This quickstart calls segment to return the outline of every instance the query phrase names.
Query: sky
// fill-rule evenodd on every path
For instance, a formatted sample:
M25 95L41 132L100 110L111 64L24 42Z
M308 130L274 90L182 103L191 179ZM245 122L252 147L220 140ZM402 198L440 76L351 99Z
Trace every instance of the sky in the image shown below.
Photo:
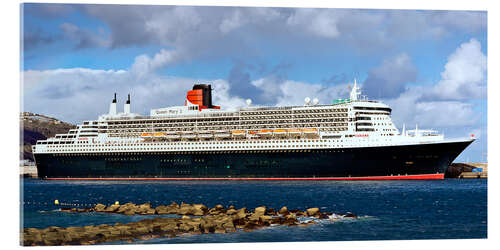
M400 130L404 123L407 128L417 127L440 130L447 138L475 136L477 140L458 157L457 162L474 162L485 161L487 153L487 11L459 11L305 8L214 7L133 5L50 4L36 3L21 5L21 110L48 115L74 124L96 119L98 115L106 113L115 92L118 96L118 104L124 104L127 94L131 94L132 112L148 115L150 109L184 104L186 92L196 83L211 83L214 89L213 96L214 104L230 109L246 106L245 99L252 99L253 105L281 106L286 105L303 105L305 97L318 98L322 104L330 104L333 99L348 98L350 86L355 77L363 94L370 99L382 101L393 108L392 119Z

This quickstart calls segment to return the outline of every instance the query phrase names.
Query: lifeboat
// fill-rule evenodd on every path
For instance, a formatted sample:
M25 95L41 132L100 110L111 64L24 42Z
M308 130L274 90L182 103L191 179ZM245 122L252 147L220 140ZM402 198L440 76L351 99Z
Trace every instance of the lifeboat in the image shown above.
M272 135L272 130L266 129L261 129L263 130L259 130L257 133L257 135L261 136L262 137L268 137Z
M141 137L150 137L154 134L152 133L143 133L142 132Z
M277 136L278 137L285 137L287 133L287 130L285 129L276 129L274 130L273 131L273 135Z
M217 130L219 131L215 131L215 137L218 138L228 138L232 135L228 132L230 131L224 130Z
M319 131L315 128L306 128L301 130L304 132L302 133L307 134L315 134Z
M182 137L184 139L191 139L196 138L196 134L192 131L183 131L182 134L181 138Z
M241 138L246 136L246 131L239 130L236 130L232 131L232 136L234 137Z
M197 134L198 138L203 139L213 138L213 134L207 131L202 131L204 132L199 132L198 136Z
M181 136L182 135L176 134L167 134L166 137L168 139L179 139Z
M287 132L291 135L299 135L301 134L301 130L299 129L288 129Z
M179 132L167 132L165 136L167 139L174 140L179 139L181 138L181 134L180 136Z
M230 134L228 133L217 133L216 132L215 137L220 138L226 138L230 137Z
M164 136L167 134L162 132L161 132L157 132L152 134L155 136Z
M304 128L306 129L302 129L303 135L307 137L308 138L313 138L318 136L318 129L316 128Z

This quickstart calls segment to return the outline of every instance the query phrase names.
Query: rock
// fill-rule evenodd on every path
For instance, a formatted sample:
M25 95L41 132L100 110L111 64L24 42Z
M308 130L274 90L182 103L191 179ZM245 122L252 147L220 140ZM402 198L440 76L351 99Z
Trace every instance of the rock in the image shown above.
M227 210L226 213L227 215L231 215L236 214L239 212L233 208L231 208Z
M246 218L250 221L257 223L259 220L261 215L262 216L264 215L253 213L255 214L252 214L248 217Z
M226 232L225 228L221 227L216 227L214 231L214 233L221 234L225 234Z
M255 222L250 221L248 222L243 226L243 230L249 232L247 231L252 231L261 227L260 226L259 224Z
M266 211L266 207L264 206L259 207L255 208L254 213L255 214L264 215Z
M205 215L208 211L208 209L205 205L201 204L193 204L192 206L193 210L192 214L195 216L201 216Z
M278 213L282 215L286 215L290 213L289 212L286 206L283 206L279 211Z
M155 209L155 213L159 215L169 214L168 213L168 211L167 206L161 205L159 207L158 205Z
M149 213L148 212L148 210L150 214L151 213L150 211L155 209L153 209L151 208L151 204L150 203L146 203L138 205L135 212L139 214L145 215Z
M272 218L271 216L263 215L259 217L259 224L266 226L269 226L271 223Z
M125 211L122 213L125 215L135 215L136 211L134 209L130 209Z
M120 206L116 212L119 213L126 213L124 212L129 211L128 214L135 214L135 212L138 208L136 204L132 203L127 203L125 204ZM131 211L133 212L130 212Z
M169 214L177 214L179 209L180 209L180 207L177 203L173 202L171 204L166 207L166 213Z
M309 208L305 211L307 216L315 216L320 214L320 209L316 207L314 208Z
M265 214L266 215L277 215L277 212L273 209L275 208L271 208L267 209L267 210Z
M104 212L104 211L106 207L105 205L98 203L100 204L98 204L94 207L94 211L99 212Z
M189 220L192 218L186 215L184 215L180 218L183 220Z
M219 204L214 207L214 208L218 210L222 210L225 208L220 204Z
M296 214L292 213L291 213L287 215L286 214L284 221L282 221L282 224L286 224L290 226L291 225L295 225L297 222Z
M104 211L106 212L110 212L110 213L118 211L118 210L120 206L121 205L114 204L112 205L107 207Z

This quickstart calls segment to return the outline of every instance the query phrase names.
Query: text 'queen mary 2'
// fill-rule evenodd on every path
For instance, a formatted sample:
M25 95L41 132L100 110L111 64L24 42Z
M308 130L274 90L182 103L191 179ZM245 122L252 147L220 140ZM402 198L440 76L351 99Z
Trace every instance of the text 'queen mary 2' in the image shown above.
M326 180L403 179L443 179L447 167L475 138L445 139L443 135L430 130L398 130L390 119L391 108L381 102L359 99L360 93L355 81L349 99L334 100L332 104L320 105L317 99L306 98L305 105L280 107L251 107L251 101L247 100L248 107L237 110L223 110L212 104L211 85L199 84L188 91L184 106L154 109L146 116L130 113L130 94L122 113L117 113L115 94L108 114L101 115L97 120L84 122L65 134L58 134L52 138L38 141L33 150L39 177L44 179L69 180Z

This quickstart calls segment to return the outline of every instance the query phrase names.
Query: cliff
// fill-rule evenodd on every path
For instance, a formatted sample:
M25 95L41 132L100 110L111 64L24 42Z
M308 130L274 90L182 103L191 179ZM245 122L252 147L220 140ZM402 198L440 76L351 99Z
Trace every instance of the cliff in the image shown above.
M71 124L63 122L54 118L38 114L27 112L22 112L20 115L20 138L21 136L20 144L20 159L23 160L23 159L33 161L33 157L31 149L31 146L35 144L37 140L42 140L60 133L67 133L71 129L76 127Z

